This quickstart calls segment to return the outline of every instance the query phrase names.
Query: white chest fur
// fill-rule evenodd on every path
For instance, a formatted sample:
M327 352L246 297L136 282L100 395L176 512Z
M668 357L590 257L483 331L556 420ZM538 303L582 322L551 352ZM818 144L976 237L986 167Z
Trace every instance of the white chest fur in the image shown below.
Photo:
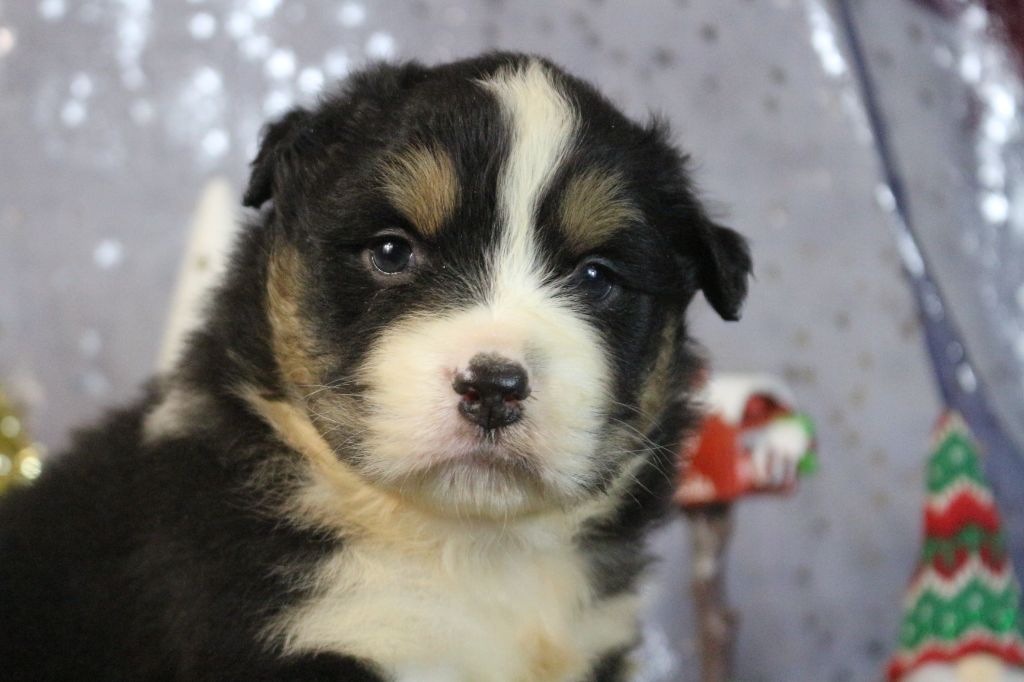
M413 548L374 540L352 541L319 568L315 576L315 596L287 614L273 629L288 651L334 651L372 660L400 682L575 682L582 679L600 654L631 643L635 637L635 600L630 595L596 603L592 598L581 561L570 545L540 532L536 538L459 536Z
M608 510L602 504L567 517L560 513L503 524L454 519L444 520L409 509L398 500L366 485L334 456L307 419L290 406L247 395L249 402L293 447L307 455L311 473L305 485L301 486L285 512L295 519L323 529L333 527L345 537L342 548L301 579L310 589L311 597L286 612L266 629L267 638L282 644L286 653L331 651L372 661L397 682L580 682L600 655L632 644L636 638L636 597L628 594L601 601L593 597L584 562L571 540L581 520Z

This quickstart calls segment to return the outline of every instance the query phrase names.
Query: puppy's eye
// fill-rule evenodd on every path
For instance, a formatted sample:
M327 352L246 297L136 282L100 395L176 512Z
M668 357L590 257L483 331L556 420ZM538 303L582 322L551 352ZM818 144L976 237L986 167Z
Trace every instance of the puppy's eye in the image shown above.
M400 273L410 268L415 263L415 255L412 245L403 238L392 235L382 237L371 246L369 253L371 263L381 274L392 275Z
M608 298L618 286L618 279L614 271L606 265L598 261L590 260L583 263L577 268L573 278L576 290L589 300L595 302L602 301Z

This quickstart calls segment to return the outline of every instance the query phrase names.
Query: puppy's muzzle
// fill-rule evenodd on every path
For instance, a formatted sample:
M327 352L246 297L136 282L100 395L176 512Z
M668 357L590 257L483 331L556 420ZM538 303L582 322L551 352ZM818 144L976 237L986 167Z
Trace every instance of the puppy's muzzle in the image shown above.
M529 378L526 369L520 364L498 355L478 354L472 358L467 368L457 373L452 384L453 390L462 397L459 404L460 414L469 421L490 431L511 425L521 418L523 410L522 403L530 394Z

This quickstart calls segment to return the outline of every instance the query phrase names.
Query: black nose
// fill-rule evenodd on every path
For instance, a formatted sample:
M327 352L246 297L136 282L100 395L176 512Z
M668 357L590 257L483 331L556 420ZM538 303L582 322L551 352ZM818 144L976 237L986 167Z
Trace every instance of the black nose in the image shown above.
M482 354L474 357L467 368L456 375L452 385L455 392L462 396L459 406L460 413L468 420L488 430L495 429L513 424L521 418L522 412L521 401L530 395L527 372L522 365L499 356Z

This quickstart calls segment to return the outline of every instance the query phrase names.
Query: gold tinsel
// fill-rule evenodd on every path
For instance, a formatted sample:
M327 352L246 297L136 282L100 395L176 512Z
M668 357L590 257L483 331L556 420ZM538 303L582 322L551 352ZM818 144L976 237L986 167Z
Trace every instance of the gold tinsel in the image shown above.
M26 484L37 477L42 471L41 445L32 441L27 434L22 418L4 392L0 389L0 496L14 485Z

